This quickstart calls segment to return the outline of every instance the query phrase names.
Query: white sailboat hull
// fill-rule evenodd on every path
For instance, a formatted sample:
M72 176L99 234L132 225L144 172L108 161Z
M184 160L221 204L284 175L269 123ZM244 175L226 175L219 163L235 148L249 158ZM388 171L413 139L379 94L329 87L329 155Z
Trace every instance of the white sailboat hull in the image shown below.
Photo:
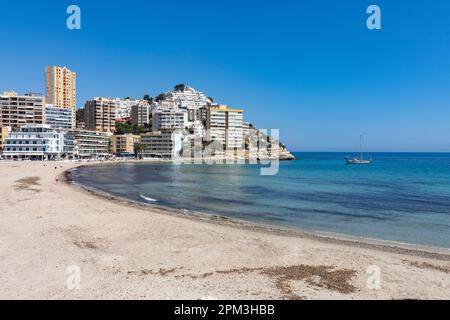
M370 164L371 162L371 160L357 159L346 159L347 163L350 164Z
M347 163L347 164L358 165L366 165L371 163L372 161L372 159L364 159L363 156L363 137L361 134L360 139L360 157L352 157L354 158L346 157L345 159Z

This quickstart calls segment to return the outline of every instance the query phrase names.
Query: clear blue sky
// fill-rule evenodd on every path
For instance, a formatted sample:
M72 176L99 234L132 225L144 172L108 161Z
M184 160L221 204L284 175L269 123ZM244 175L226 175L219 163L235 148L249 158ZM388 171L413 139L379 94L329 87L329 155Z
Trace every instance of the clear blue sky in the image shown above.
M85 100L94 96L141 97L146 93L153 95L168 90L178 83L187 83L219 101L234 107L245 107L245 118L261 128L280 128L282 140L293 150L310 151L348 151L357 149L360 133L364 134L370 151L450 151L450 2L446 0L424 1L346 0L244 1L231 0L179 1L117 1L60 0L56 1L7 1L0 12L1 65L0 91L12 89L21 92L45 92L44 69L46 64L67 66L78 73L78 105L82 106ZM66 7L71 4L80 5L82 12L82 30L70 32L66 27ZM378 4L382 10L382 31L369 31L366 27L366 8L371 4Z

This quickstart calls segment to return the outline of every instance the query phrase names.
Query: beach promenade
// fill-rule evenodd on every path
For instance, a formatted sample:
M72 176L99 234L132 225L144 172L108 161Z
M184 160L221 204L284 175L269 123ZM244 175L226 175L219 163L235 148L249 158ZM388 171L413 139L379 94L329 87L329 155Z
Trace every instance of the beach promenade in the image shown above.
M218 219L201 219L183 215L167 210L142 206L100 197L73 185L64 179L64 172L79 165L74 163L46 162L0 162L0 299L273 299L450 299L450 252L424 252L322 237L313 235L285 232ZM79 289L71 289L67 284L73 265L80 269Z

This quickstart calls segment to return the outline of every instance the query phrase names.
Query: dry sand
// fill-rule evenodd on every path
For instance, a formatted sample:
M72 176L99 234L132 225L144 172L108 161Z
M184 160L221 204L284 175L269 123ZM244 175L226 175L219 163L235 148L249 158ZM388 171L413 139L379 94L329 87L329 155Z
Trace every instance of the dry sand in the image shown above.
M450 256L448 251L431 253L360 242L329 239L319 236L254 227L226 221L210 221L179 215L158 209L129 204L96 196L60 179L56 181L56 176L77 165L72 163L12 162L0 162L0 299L254 299L450 299ZM79 266L81 273L80 289L71 290L66 286L68 266ZM367 282L370 276L367 272L369 266L379 266L381 273L380 290L368 289Z

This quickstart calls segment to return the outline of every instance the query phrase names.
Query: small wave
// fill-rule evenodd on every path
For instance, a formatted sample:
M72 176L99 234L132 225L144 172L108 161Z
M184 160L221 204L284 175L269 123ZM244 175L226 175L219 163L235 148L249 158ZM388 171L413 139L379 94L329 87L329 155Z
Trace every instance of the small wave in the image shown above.
M145 200L151 202L157 202L158 200L148 197L145 196L141 194L140 197Z

